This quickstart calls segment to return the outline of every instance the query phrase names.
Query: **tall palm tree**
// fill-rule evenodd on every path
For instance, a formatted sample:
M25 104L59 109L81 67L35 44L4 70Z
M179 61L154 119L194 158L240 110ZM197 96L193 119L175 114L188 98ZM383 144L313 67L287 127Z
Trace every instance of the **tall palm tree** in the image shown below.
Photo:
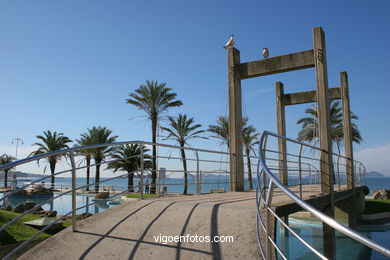
M77 153L85 157L86 167L87 167L86 172L86 179L87 177L86 183L87 185L86 190L89 191L90 177L90 168L93 151L90 149L84 149L86 150L81 150ZM93 143L91 135L88 133L82 133L80 139L76 140L77 145L80 146L85 146L92 145Z
M309 116L299 119L296 124L302 124L302 127L298 134L298 141L304 141L314 143L318 143L319 139L319 132L317 112L317 107L313 105L313 106L305 110L305 112ZM336 146L340 153L340 148L343 144L343 116L342 109L341 105L339 101L331 101L329 110L330 116L331 140ZM360 144L363 139L362 138L359 130L356 123L352 121L351 125L352 131L352 136L353 142ZM351 112L351 119L356 121L359 117Z
M188 140L195 138L202 138L207 139L198 135L206 131L198 129L202 126L199 124L194 124L194 118L187 118L187 114L179 114L178 118L168 117L170 124L170 128L164 127L161 128L169 133L165 139L172 139L178 142L181 148L181 154L183 166L184 174L184 189L183 194L187 194L188 184L188 179L187 164L185 150L183 149L186 144L188 145Z
M128 103L134 105L137 109L142 110L146 113L148 117L151 121L152 131L152 142L156 144L157 136L157 128L158 122L161 118L165 112L167 112L169 108L182 106L182 101L176 99L177 94L172 92L170 88L167 88L165 83L159 83L156 81L146 81L146 85L142 85L132 93L130 94L130 98L125 101ZM151 193L155 193L156 187L155 188L157 175L156 166L157 159L156 156L156 147L154 144L152 147L152 172Z
M115 142L118 136L112 136L112 130L108 129L105 127L97 126L99 127L92 127L91 129L87 129L87 133L88 132L86 136L90 136L91 145L92 144L104 144L111 143ZM101 148L96 148L92 149L92 158L94 159L95 163L95 192L99 192L100 170L101 164L105 157L112 152L113 148L114 147L99 147Z
M63 133L52 132L48 130L41 135L35 136L43 142L38 142L32 145L38 146L38 149L32 152L29 156L34 156L59 150L69 148L68 143L73 142L69 138L63 135ZM51 172L51 188L54 189L55 183L55 170L56 164L60 158L65 155L53 155L46 158L49 164ZM39 159L38 162L39 164Z
M252 177L252 173L251 162L250 153L252 150L255 154L255 149L253 148L254 146L259 144L259 140L258 139L259 135L260 134L256 133L256 129L251 125L250 125L243 128L243 145L244 145L247 158L248 178L248 183L249 189L253 190Z
M206 130L212 133L212 137L216 138L221 140L221 144L226 144L228 148L229 146L229 120L227 116L219 116L217 120L217 124L215 125L209 125L209 128ZM248 117L244 117L242 121L243 127L245 127L248 121Z
M107 169L113 169L114 172L118 171L126 171L128 174L128 192L134 192L134 172L140 170L141 166L141 159L140 144L128 144L120 146L113 152L111 156L115 161L109 163ZM150 155L146 154L149 150L143 144L144 162L144 169L150 169L152 164Z
M225 116L219 116L217 120L217 124L215 125L209 125L208 131L212 133L212 137L220 139L221 143L222 144L226 144L229 148L229 127L228 118Z
M16 160L16 158L10 155L4 154L0 156L0 165L4 165L10 163L15 160ZM11 168L8 168L3 170L4 172L4 187L7 188L8 174L8 173Z

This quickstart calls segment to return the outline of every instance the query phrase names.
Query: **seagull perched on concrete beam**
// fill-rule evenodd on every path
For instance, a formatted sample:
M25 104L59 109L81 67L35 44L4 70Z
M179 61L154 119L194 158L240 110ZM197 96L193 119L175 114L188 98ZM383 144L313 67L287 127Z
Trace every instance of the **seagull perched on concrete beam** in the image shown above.
M263 48L262 53L262 54L264 58L268 58L269 56L269 52L268 48Z
M231 33L230 38L227 42L224 47L226 49L230 47L233 47L235 43L234 40L234 35L232 34Z

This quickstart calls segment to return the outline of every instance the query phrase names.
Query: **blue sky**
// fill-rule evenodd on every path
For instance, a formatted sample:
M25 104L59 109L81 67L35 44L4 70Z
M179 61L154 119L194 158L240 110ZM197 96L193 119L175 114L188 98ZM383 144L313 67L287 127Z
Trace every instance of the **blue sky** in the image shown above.
M326 34L329 82L330 87L339 86L339 71L348 71L352 110L361 118L358 122L364 141L361 145L355 145L356 156L365 162L369 170L377 170L390 175L390 142L389 129L390 92L388 76L390 56L390 20L388 13L390 2L386 0L368 1L116 1L101 0L67 1L38 0L34 1L10 1L0 0L0 88L1 92L0 153L14 153L13 138L18 137L25 140L19 154L27 155L36 140L35 136L46 130L60 131L74 140L89 127L100 125L108 127L123 140L151 140L150 123L140 116L144 114L124 102L128 95L147 80L158 80L174 90L185 105L169 112L173 116L181 112L193 117L205 127L215 122L218 115L225 115L227 110L227 92L226 51L222 48L231 33L235 34L236 46L241 52L242 62L260 59L262 47L268 47L272 56L312 49L312 27L322 26ZM282 81L285 85L285 93L315 89L314 69L299 71L242 81L244 113L258 130L276 130L274 81ZM287 135L295 138L299 129L295 122L304 115L305 105L287 108ZM198 140L190 144L221 151L217 141Z

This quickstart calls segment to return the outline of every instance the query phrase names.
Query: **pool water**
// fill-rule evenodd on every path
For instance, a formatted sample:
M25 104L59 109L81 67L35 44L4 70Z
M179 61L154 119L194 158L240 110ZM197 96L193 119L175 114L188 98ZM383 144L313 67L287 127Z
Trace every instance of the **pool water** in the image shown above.
M384 260L388 258L355 241L347 237L336 230L336 259L353 259L364 260L368 259L375 260ZM280 232L280 225L277 228L277 242L278 246L287 257L289 259L298 259L303 260L320 259L320 258L303 245L295 236L287 231L283 232ZM290 220L289 224L292 229L307 242L320 252L323 253L322 224L312 224L297 222ZM380 230L379 228L372 231L360 231L360 233L370 238L379 244L389 248L390 245L390 227ZM279 255L278 259L282 259Z
M88 212L94 214L98 213L116 205L111 205L110 200L101 200L95 201L93 200L95 195L77 194L76 197L76 208L95 202L95 204L84 208L77 211L77 214ZM62 215L66 214L71 211L72 207L72 198L71 194L66 194L62 196L51 201L47 203L43 204L42 208L45 210L56 210L58 215ZM18 205L26 201L26 198L6 198L2 203L3 208L10 205L14 208ZM47 198L30 198L27 200L36 202L38 204L43 202L47 200ZM54 193L54 196L58 195L58 193ZM0 197L4 196L1 193Z

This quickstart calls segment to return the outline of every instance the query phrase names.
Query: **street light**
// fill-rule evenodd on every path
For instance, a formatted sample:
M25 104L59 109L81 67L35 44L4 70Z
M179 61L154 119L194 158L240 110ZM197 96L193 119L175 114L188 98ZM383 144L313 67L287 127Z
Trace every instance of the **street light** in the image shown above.
M19 144L20 141L21 145L25 144L24 143L23 140L19 138L15 138L12 140L12 144L16 143L16 148L15 157L17 161L18 150ZM16 165L14 168L14 169L16 175Z

